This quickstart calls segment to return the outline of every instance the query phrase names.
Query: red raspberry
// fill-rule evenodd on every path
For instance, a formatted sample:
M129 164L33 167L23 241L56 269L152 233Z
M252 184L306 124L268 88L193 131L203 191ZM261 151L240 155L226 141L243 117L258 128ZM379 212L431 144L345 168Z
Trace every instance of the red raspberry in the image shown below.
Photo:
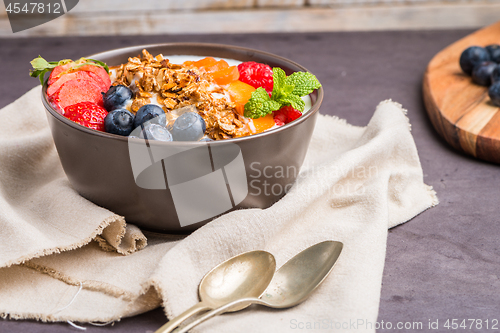
M302 114L301 112L295 109L291 106L285 106L280 109L276 111L273 112L273 114L274 120L276 125L281 126L290 122L300 117Z
M69 119L79 124L87 127L93 129L105 132L104 119L108 113L105 109L98 105L94 103L90 102L81 102L76 104L68 106L64 109L64 116Z
M273 89L273 79L272 75L273 73L271 67L265 64L250 61L248 62L244 62L238 65L238 70L240 75L239 80L250 85L255 88L262 87L269 93L271 93Z

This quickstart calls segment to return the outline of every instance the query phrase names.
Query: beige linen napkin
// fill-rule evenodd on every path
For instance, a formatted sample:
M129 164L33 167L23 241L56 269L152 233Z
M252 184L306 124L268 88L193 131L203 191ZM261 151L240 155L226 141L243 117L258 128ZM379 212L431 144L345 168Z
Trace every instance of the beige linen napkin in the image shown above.
M262 248L275 254L278 267L300 251L315 243L329 239L343 241L344 249L333 272L307 301L292 309L279 311L256 307L232 314L224 315L200 325L194 332L232 332L242 330L246 332L286 332L308 327L333 331L374 332L378 310L388 228L407 221L424 210L437 204L438 200L432 188L423 183L423 175L405 111L398 104L388 101L381 102L367 127L355 127L338 118L320 115L299 179L287 195L270 208L241 210L224 215L184 238L143 232L125 223L122 218L81 198L66 180L53 145L40 98L40 88L35 88L17 101L1 110L0 141L0 316L16 318L34 318L51 321L102 321L115 320L149 310L162 304L169 319L198 302L197 287L204 274L225 259L242 252Z

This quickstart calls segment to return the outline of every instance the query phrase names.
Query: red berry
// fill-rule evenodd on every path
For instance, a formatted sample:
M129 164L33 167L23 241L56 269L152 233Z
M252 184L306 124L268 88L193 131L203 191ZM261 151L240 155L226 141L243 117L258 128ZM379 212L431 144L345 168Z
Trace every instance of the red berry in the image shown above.
M295 109L291 106L285 106L280 109L276 111L273 112L274 122L275 120L276 125L281 126L285 124L287 124L300 117L302 114L301 112Z
M94 103L90 102L81 102L79 103L68 106L64 109L64 116L69 119L79 124L89 128L105 132L104 120L108 112L102 107Z
M73 62L63 65L56 66L52 71L49 77L48 81L48 85L50 85L54 83L55 81L59 79L61 73L69 69L73 64Z
M95 76L99 77L102 82L100 83L105 87L104 91L107 91L111 85L111 81L109 75L103 67L91 65L85 65L81 67L74 71L68 71L73 67L77 65L73 62L63 65L58 66L53 69L49 77L48 84L49 86L53 84L61 78L67 74L78 72L89 72L95 74ZM66 71L68 73L61 74Z
M271 93L273 89L273 73L271 67L265 64L249 61L251 62L244 62L238 65L238 70L240 75L239 80L250 85L255 88L262 87L269 93Z
M49 85L47 89L47 95L49 96L53 94L65 83L70 80L78 79L91 80L99 86L101 92L105 92L109 89L109 85L105 84L99 76L91 72L87 71L76 71L74 72L70 72L63 75Z
M103 102L100 87L96 84L94 80L84 79L74 79L66 82L54 93L49 96L49 100L54 106L60 110L65 110L66 107L80 102L92 102L101 106L103 105Z
M91 65L85 65L79 68L78 67L78 71L84 71L91 72L100 77L106 88L105 91L107 91L111 85L111 80L109 75L103 67Z

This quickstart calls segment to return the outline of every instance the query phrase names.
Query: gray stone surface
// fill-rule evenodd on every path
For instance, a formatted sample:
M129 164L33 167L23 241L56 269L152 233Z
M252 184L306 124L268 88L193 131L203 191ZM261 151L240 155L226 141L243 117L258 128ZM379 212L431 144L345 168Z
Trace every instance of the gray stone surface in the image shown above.
M327 92L321 112L339 116L356 125L366 125L379 101L390 98L403 104L408 111L427 184L434 186L441 201L440 205L423 213L407 223L390 230L380 306L379 322L393 323L392 331L451 332L456 330L444 328L445 319L483 319L482 330L469 329L470 320L461 332L498 332L500 328L491 329L492 319L500 319L500 245L500 219L497 215L500 199L500 167L470 158L454 151L436 134L426 115L421 96L421 81L426 65L435 53L471 31L414 31L410 32L379 32L292 34L159 36L11 39L0 40L1 91L0 107L6 106L38 83L35 79L28 77L29 61L39 54L48 59L74 58L111 48L139 44L182 41L227 43L265 50L291 59L303 65L318 76ZM139 316L125 319L112 326L103 328L87 325L87 332L152 332L166 320L161 310L157 310ZM29 321L0 320L0 332L76 332L66 323L46 324ZM395 330L397 322L423 322L422 329ZM439 330L429 330L428 322L439 320ZM490 328L486 329L487 318ZM390 331L380 328L379 332Z

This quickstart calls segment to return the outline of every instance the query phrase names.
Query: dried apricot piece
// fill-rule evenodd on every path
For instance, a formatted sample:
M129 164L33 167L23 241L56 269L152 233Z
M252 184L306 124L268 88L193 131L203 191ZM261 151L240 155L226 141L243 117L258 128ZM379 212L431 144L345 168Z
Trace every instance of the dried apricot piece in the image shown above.
M242 116L244 112L244 106L251 97L251 95L255 88L243 82L237 80L228 84L226 88L230 95L231 99L236 105L236 111Z
M210 74L216 83L220 85L225 85L235 81L238 80L239 76L239 72L236 66L232 66L210 73Z
M212 73L220 71L228 68L229 67L228 63L224 60L220 60L215 63L215 64L208 66L203 66L203 67L208 73Z
M208 67L213 66L218 62L212 57L207 57L200 60L194 62L191 64L199 68L202 67Z
M256 133L260 133L268 129L272 128L275 124L274 118L272 113L262 117L255 119L253 119L253 123L256 130Z

